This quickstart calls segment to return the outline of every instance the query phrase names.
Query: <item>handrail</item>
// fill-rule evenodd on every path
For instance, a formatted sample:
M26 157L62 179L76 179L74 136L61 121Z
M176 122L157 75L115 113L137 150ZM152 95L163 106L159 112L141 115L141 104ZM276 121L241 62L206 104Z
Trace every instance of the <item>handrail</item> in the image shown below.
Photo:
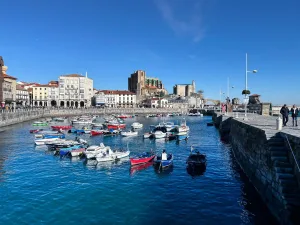
M286 134L285 137L288 143L289 147L290 150L292 154L298 169L298 172L300 172L300 168L296 158L291 147L289 140Z

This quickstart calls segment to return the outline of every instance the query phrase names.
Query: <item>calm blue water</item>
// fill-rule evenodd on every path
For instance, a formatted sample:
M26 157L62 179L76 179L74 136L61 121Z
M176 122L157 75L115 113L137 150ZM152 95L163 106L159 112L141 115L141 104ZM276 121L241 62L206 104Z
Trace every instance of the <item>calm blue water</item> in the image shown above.
M80 159L60 159L44 149L34 147L33 135L28 133L32 123L25 123L14 126L10 129L0 133L0 224L148 224L247 224L274 224L274 220L260 199L254 188L242 172L232 155L230 147L220 142L218 131L213 127L207 127L205 123L212 121L210 117L199 118L191 117L186 120L191 129L189 141L180 143L172 142L145 140L141 137L86 137L91 144L97 144L101 142L112 147L126 147L127 143L132 153L142 152L152 149L160 151L164 148L175 155L173 169L164 173L157 173L152 166L136 171L130 170L130 163L125 160L117 163L95 164L94 160L86 164ZM185 161L189 153L191 144L200 147L207 156L208 162L207 168L203 175L197 176L192 176L187 173ZM157 118L136 118L125 120L128 125L136 120L144 124L145 130L140 132L148 131L149 125L158 123L161 119ZM169 120L176 122L181 118L170 118Z

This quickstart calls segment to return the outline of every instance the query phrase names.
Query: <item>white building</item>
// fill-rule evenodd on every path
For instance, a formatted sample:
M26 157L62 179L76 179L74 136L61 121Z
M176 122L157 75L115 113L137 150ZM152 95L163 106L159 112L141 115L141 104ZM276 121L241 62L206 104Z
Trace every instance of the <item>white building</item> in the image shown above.
M118 107L131 108L135 106L136 104L136 94L133 93L125 90L126 91L118 90L103 90L98 92L98 102L97 99L97 95L96 98L96 106L98 103L98 105L102 104L103 106L103 98L104 100L104 105L107 107Z
M96 92L94 96L95 98L95 106L97 107L101 107L106 105L106 97L104 93L104 92L99 91L97 92Z
M167 108L169 107L168 100L163 98L148 98L150 99L146 99L144 103L144 106L148 108Z
M17 85L16 88L16 101L17 105L28 106L30 105L29 93L28 90L26 90L23 86L19 85Z
M87 77L87 74L84 76L76 74L72 74L68 75L63 75L59 77L59 106L62 107L90 107L91 105L91 100L93 96L93 80Z

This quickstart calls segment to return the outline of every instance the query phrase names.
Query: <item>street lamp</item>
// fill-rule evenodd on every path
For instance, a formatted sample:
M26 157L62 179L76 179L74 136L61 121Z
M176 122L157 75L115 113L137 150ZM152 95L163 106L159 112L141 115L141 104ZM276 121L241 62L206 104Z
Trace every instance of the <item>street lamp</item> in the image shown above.
M245 76L245 115L244 120L248 120L247 115L247 97L248 91L247 76L248 73L256 73L259 71L255 70L250 70L250 71L248 70L247 59L247 52L246 55L246 61Z

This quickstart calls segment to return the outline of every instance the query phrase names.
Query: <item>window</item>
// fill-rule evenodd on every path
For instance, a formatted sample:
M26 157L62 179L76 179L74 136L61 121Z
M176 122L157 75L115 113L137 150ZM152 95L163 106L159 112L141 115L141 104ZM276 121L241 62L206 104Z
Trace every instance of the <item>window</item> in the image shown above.
M84 95L81 95L81 98L84 98Z
M46 88L45 89L46 91Z
M61 83L60 88L64 88L64 85L62 84Z
M80 89L80 93L84 93L84 89Z
M42 88L39 89L42 90Z

